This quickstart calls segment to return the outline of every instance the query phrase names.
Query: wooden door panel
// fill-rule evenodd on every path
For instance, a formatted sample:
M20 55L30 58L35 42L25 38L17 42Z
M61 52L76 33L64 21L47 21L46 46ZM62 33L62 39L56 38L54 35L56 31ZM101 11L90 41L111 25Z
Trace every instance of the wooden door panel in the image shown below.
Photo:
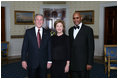
M113 7L106 7L105 10L105 22L104 35L104 44L117 44L117 7L115 6Z
M3 7L1 7L1 41L6 41L5 38L5 8Z

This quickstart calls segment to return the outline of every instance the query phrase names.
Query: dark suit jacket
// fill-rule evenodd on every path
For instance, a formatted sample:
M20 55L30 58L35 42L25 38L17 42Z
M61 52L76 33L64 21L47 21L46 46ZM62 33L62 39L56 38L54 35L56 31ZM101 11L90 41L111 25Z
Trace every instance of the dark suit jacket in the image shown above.
M47 32L47 30L43 28L43 33L41 43L40 48L38 48L37 37L35 31L35 27L32 28L27 30L26 31L24 38L22 49L22 53L21 57L22 61L27 61L28 67L35 68L37 68L39 65L46 68L47 62L48 61L52 60L51 59L51 47L50 43L51 45L50 40L50 34L48 30Z
M94 51L94 39L93 30L89 27L83 24L82 25L82 26L75 39L74 40L73 33L74 28L72 26L69 30L69 35L71 42L71 49L72 47L71 51L71 55L70 66L70 70L77 71L81 71L86 70L86 66L87 64L92 65L93 61Z

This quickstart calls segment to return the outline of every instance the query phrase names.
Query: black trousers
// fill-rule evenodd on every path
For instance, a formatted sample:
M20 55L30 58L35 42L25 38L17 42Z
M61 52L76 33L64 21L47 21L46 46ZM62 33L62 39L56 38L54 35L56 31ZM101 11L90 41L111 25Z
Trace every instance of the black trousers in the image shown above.
M89 72L91 72L86 70L84 71L71 71L71 77L74 78L89 78Z
M58 61L54 60L56 61L52 61L51 73L51 77L54 78L67 78L68 77L68 73L63 72L65 71L66 61L60 61L56 60Z
M43 67L42 67L38 66L40 67L34 68L28 67L28 77L31 78L46 78L47 76L47 68Z

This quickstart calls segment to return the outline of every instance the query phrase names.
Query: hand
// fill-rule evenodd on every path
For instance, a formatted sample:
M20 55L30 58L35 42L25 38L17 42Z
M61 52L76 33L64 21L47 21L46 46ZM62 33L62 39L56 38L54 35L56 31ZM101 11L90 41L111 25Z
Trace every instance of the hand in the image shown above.
M65 73L69 72L69 65L66 65L65 68Z
M27 69L27 62L26 61L22 61L22 66L26 71Z
M87 70L91 70L92 68L92 66L90 65L85 66L87 67Z
M47 63L47 69L50 69L52 64L53 63Z

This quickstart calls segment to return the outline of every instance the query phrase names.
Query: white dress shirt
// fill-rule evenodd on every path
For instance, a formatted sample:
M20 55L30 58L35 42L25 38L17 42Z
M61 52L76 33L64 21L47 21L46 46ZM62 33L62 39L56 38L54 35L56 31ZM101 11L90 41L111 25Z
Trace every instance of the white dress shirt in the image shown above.
M75 39L82 26L82 22L78 25L79 27L79 29L77 28L78 29L74 29L73 34L74 39Z
M42 40L43 31L43 28L41 26L40 30L40 34ZM35 26L35 30L36 36L37 38L38 29L39 28Z

